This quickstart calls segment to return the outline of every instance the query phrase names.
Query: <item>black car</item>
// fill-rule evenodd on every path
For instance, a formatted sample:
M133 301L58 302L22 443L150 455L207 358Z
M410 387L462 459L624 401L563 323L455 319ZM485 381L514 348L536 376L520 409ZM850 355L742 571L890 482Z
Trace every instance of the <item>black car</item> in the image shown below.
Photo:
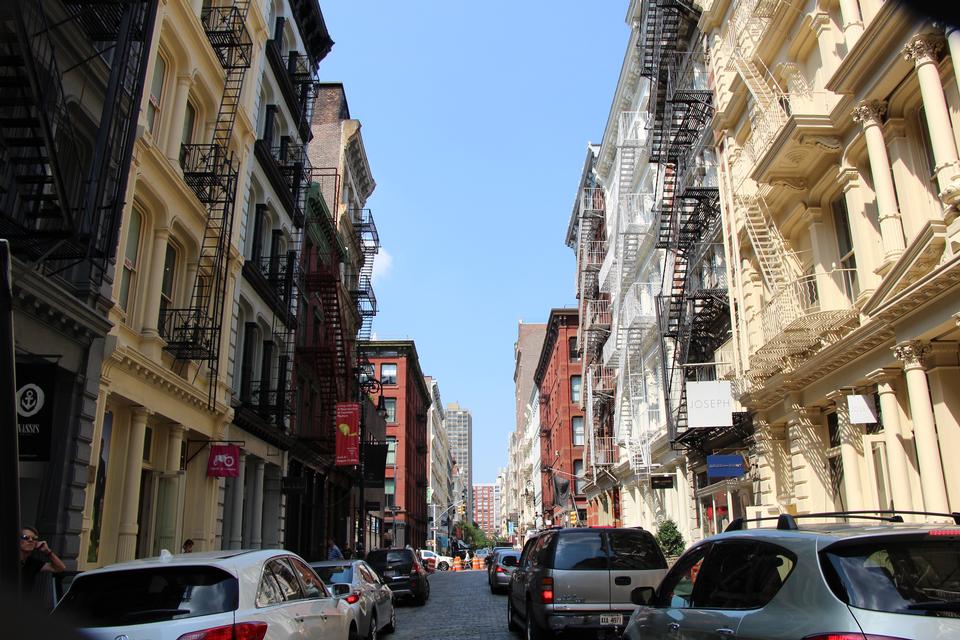
M421 563L413 549L397 548L399 549L380 549L372 551L366 556L366 561L381 577L393 593L395 598L412 598L417 605L423 605L429 597L430 589L427 570Z

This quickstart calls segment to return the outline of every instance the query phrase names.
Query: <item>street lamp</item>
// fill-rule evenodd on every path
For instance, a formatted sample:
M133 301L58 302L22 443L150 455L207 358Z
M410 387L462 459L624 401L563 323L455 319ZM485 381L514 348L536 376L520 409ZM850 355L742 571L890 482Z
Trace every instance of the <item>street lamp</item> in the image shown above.
M386 416L386 407L382 391L383 387L381 382L377 379L364 367L360 365L357 369L358 383L358 398L360 405L359 443L358 488L359 495L358 500L357 540L356 547L358 554L362 554L365 548L366 511L365 496L364 458L365 428L365 412L363 403L364 395L378 394L376 409L377 413L382 417Z

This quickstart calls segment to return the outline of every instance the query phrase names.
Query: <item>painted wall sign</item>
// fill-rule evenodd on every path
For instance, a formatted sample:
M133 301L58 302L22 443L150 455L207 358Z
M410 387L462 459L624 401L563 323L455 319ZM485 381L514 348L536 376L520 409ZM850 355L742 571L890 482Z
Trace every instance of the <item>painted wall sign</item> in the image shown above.
M55 395L56 366L51 364L38 364L16 363L16 404L18 420L18 436L19 459L23 461L45 462L49 461L52 440L54 399Z

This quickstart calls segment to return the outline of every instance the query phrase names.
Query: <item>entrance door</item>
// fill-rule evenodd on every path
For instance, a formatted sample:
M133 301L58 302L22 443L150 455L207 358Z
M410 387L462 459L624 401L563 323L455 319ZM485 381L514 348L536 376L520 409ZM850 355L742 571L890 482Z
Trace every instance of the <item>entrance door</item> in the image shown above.
M150 557L152 548L152 538L155 510L156 491L155 472L149 469L143 469L141 473L140 492L138 512L137 550L136 558Z
M183 508L186 482L184 472L162 473L157 480L158 485L155 524L155 533L152 548L153 555L159 555L161 550L165 549L173 553L178 553L181 548L180 544L183 521Z

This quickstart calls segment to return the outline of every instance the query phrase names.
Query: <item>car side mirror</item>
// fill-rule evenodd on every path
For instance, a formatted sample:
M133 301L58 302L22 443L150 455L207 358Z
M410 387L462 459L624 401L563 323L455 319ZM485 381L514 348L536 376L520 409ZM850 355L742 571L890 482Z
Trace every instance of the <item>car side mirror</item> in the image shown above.
M332 592L335 597L340 597L348 595L351 593L352 589L351 585L346 583L334 583L332 586Z
M631 592L631 602L636 605L641 606L649 605L655 594L655 590L653 587L645 586L635 588Z

